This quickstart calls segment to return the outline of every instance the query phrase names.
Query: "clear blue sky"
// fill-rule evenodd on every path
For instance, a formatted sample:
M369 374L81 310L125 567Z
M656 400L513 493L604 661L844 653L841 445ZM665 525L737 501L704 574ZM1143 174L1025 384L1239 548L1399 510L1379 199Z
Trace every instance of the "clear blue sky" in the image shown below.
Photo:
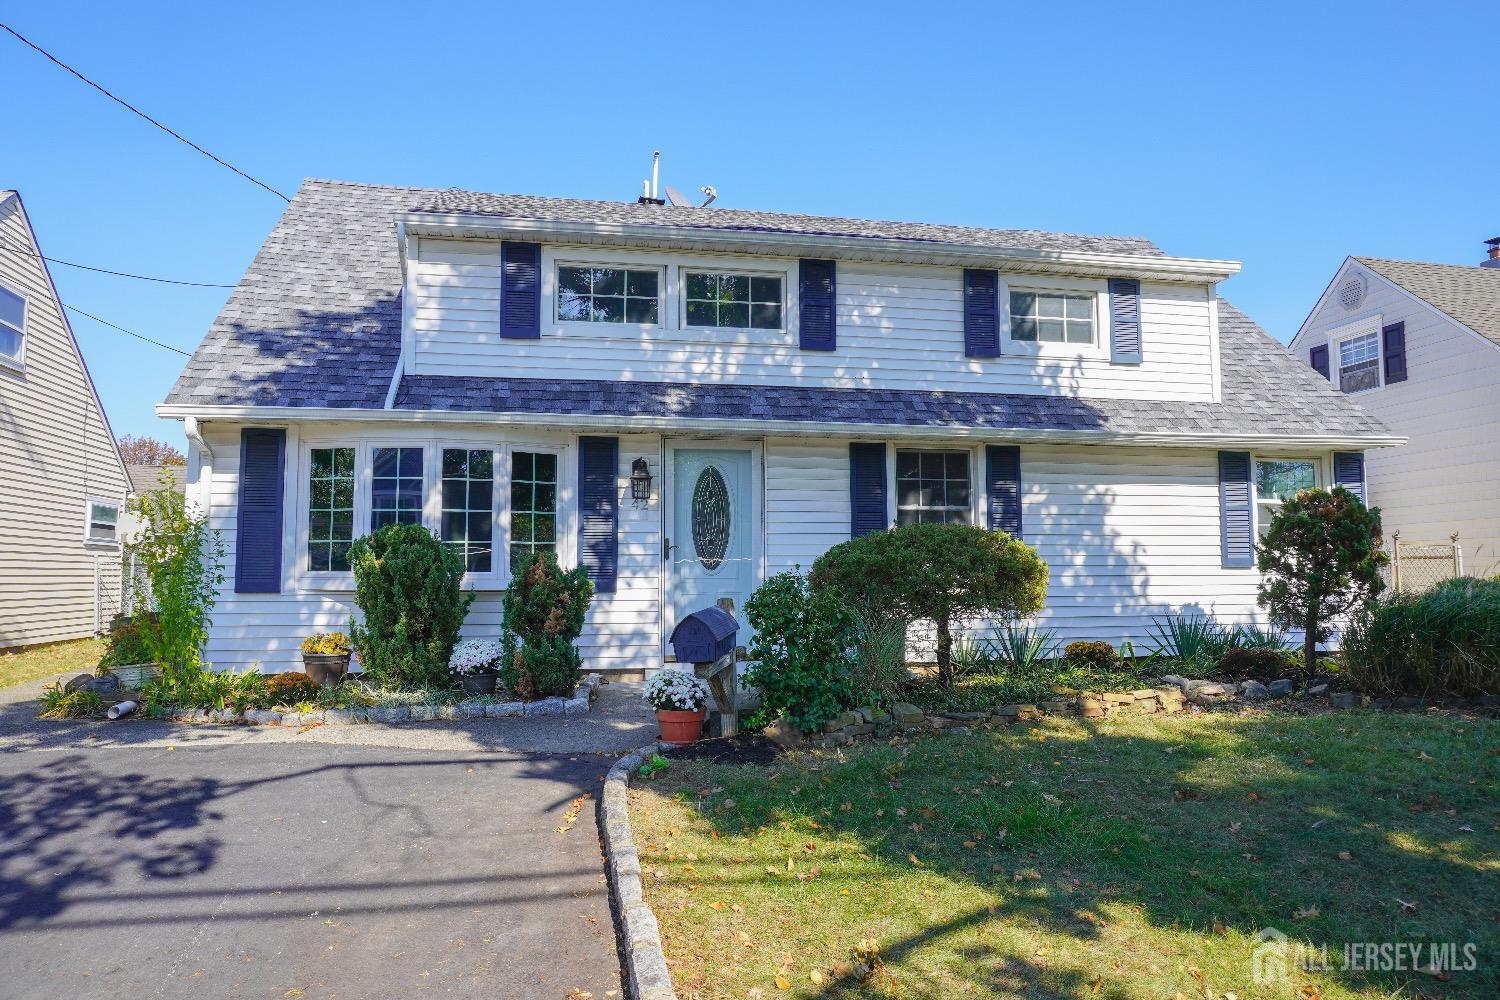
M0 7L0 19L193 140L287 193L305 176L564 196L633 199L654 147L664 150L664 180L686 191L714 183L723 206L1150 237L1171 254L1239 259L1245 268L1223 291L1278 338L1288 340L1344 256L1350 253L1475 264L1500 228L1500 4L1396 4L1176 5L834 5L321 3L87 5L21 0ZM5 94L0 186L20 189L46 254L97 266L208 282L236 282L275 221L283 203L148 126L7 36L0 34L0 94ZM153 415L185 359L80 318L73 322L117 433L151 433L181 442L180 428ZM113 322L191 351L228 293L157 286L54 267L63 299Z

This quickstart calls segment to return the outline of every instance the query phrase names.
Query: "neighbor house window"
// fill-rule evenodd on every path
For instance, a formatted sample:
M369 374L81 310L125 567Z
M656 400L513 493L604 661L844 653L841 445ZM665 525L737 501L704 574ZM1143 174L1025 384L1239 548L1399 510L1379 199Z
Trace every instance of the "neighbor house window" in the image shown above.
M897 525L921 523L968 523L971 519L971 491L968 453L961 451L896 451Z
M444 449L442 455L442 476L441 483L442 505L440 532L441 539L453 547L470 573L490 573L493 565L493 508L494 476L493 455L489 449Z
M0 285L0 358L16 361L20 359L24 339L26 308L26 297Z
M557 316L559 321L653 324L658 323L660 273L655 269L633 269L594 267L560 266L558 272Z
M1258 530L1262 535L1268 529L1271 520L1283 502L1296 496L1301 490L1314 488L1318 485L1317 476L1317 464L1310 460L1279 460L1256 460L1255 465L1255 484Z
M512 469L510 559L513 566L521 555L538 551L555 551L557 511L557 455L545 453L514 452Z
M92 543L100 543L113 544L118 540L118 523L120 512L120 505L114 502L97 500L89 500L87 506L86 541Z
M685 325L698 327L745 328L781 330L783 320L782 277L714 272L687 272L685 282Z
M423 450L419 447L376 447L373 452L371 491L371 513L370 528L372 532L393 524L420 524L422 519L423 495Z
M1094 343L1095 327L1094 313L1095 299L1094 294L1032 291L1011 291L1010 298L1011 340L1022 342L1090 345Z
M1373 332L1342 341L1339 345L1339 381L1341 389L1347 394L1380 387L1379 364L1380 360L1379 335Z
M345 572L350 569L349 548L354 536L355 447L315 448L310 449L308 550L309 570L317 572Z

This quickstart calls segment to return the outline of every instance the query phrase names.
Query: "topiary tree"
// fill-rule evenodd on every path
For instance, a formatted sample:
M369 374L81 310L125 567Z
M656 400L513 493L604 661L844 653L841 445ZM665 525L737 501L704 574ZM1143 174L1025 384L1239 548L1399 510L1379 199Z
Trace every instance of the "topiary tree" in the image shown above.
M581 658L575 646L595 589L583 566L564 573L551 552L541 551L521 556L512 568L513 579L503 598L503 652L500 679L505 686L527 700L555 695L571 697L581 672Z
M829 591L809 591L805 578L796 572L783 572L765 581L746 602L745 614L755 633L748 651L752 662L745 675L745 682L761 694L762 710L770 717L785 717L803 731L814 732L852 703L854 694L855 652L860 640L853 615L838 595Z
M1382 528L1379 508L1367 508L1355 495L1339 485L1330 490L1307 489L1281 504L1258 545L1257 565L1263 577L1258 590L1258 600L1275 626L1304 630L1304 672L1309 676L1315 668L1317 644L1328 640L1332 621L1369 603L1384 587L1379 570L1388 558L1381 549Z
M395 687L423 687L444 684L448 675L447 663L474 595L462 593L463 559L430 530L418 524L393 524L352 542L350 560L356 583L355 599L363 620L351 623L350 633L365 671L380 685Z
M1008 621L1040 611L1045 598L1048 576L1047 565L1031 547L1007 534L961 524L916 524L868 534L833 547L815 562L809 579L815 590L835 590L856 606L881 609L901 621L930 620L936 625L938 681L944 688L952 685L952 623L981 617Z

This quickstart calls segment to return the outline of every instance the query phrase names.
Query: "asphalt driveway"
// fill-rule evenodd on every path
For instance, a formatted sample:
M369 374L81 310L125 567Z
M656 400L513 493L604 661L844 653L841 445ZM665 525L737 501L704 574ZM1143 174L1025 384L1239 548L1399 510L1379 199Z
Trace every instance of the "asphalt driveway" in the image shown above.
M594 804L610 758L585 754L477 753L344 745L255 743L200 746L154 745L0 753L0 982L8 996L103 998L143 997L376 998L434 995L564 999L580 989L599 999L621 996L617 954L599 850ZM568 816L583 793L591 793L570 825Z

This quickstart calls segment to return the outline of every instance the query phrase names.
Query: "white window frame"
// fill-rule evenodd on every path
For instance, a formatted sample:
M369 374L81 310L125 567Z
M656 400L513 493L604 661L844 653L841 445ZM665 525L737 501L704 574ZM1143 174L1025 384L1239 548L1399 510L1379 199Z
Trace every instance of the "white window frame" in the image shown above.
M1314 467L1314 488L1326 488L1331 479L1330 461L1327 456L1319 455L1275 453L1253 454L1251 456L1250 481L1252 505L1252 537L1257 545L1266 525L1262 523L1261 513L1262 505L1278 507L1285 502L1275 498L1262 499L1258 485L1257 466L1263 462L1308 462Z
M1095 359L1110 360L1109 325L1110 320L1108 282L1102 279L1081 279L1042 277L1029 275L1008 274L1001 272L997 288L998 304L1001 319L1002 355L1048 358ZM1049 343L1038 341L1020 341L1012 338L1010 298L1012 292L1044 294L1092 294L1094 301L1094 338L1091 344Z
M716 335L743 333L784 335L788 328L789 320L787 305L788 293L788 278L786 270L774 268L741 268L731 264L711 265L682 264L676 268L678 281L677 298L679 305L678 328L684 331L693 331ZM741 327L709 326L690 324L687 318L688 297L687 292L687 282L690 274L708 274L738 276L750 278L776 278L781 284L780 302L781 320L779 327L769 328L749 326Z
M1332 329L1327 334L1327 344L1330 373L1329 380L1336 390L1347 395L1356 396L1376 391L1385 388L1383 328L1382 315L1368 316ZM1340 357L1342 344L1373 334L1375 336L1376 350L1376 384L1367 389L1344 393L1342 386Z
M85 501L83 539L85 545L114 548L119 546L120 521L124 508L122 501L98 497L87 497ZM113 509L116 515L115 528L115 537L111 538L95 537L93 531L93 510L96 505Z
M556 495L555 500L554 553L560 564L569 565L563 561L568 550L565 546L565 527L572 523L573 512L564 506L565 486L568 482L567 449L563 447L519 442L512 442L505 448L503 476L505 487L502 517L503 525L503 559L507 580L510 575L511 522L512 508L510 502L515 451L533 454L549 454L555 456L557 461ZM571 489L569 485L567 496L571 499ZM497 472L497 484L500 477Z
M0 367L17 371L24 370L29 337L30 297L26 291L11 282L0 278L0 287L20 297L22 301L22 316L20 333L20 345L16 356L0 353Z
M548 313L554 325L565 330L621 330L641 333L664 328L669 307L668 282L672 279L665 262L628 260L622 257L594 257L590 255L557 256L551 261L544 290L549 296L550 305ZM561 318L558 314L558 299L560 284L560 270L565 267L646 271L656 271L658 278L658 299L657 321L653 323L634 323L627 320L617 323Z
M311 570L308 546L310 531L310 489L311 451L316 449L352 448L355 452L354 471L353 522L351 541L369 533L370 514L369 505L371 459L373 446L370 442L345 436L303 438L299 446L297 467L295 525L296 574L303 585L311 589L354 590L353 571Z
M915 443L910 441L886 441L887 522L892 528L898 525L899 509L896 468L898 451L938 452L949 453L967 453L970 484L969 524L983 526L980 518L981 504L988 505L987 483L981 482L980 462L982 454L982 447L959 443L948 444L940 441Z

